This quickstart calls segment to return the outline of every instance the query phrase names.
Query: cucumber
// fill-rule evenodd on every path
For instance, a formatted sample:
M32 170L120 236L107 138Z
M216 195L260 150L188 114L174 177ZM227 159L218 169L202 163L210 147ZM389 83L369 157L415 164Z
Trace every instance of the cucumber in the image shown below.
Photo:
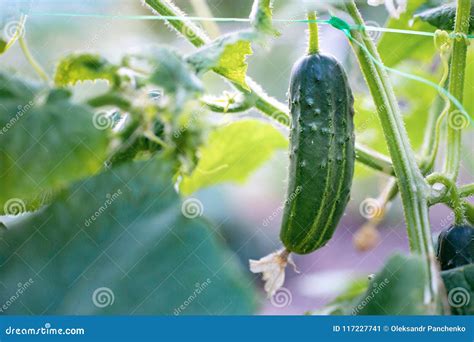
M467 225L462 225L458 226L453 226L442 232L438 238L438 243L437 256L442 270L447 270L461 266L474 263L474 228Z
M289 94L289 103L291 115L289 182L280 235L281 240L288 251L300 254L307 254L325 245L332 236L350 198L350 190L354 171L355 151L353 96L343 67L334 57L325 54L315 53L303 57L295 63L291 75Z

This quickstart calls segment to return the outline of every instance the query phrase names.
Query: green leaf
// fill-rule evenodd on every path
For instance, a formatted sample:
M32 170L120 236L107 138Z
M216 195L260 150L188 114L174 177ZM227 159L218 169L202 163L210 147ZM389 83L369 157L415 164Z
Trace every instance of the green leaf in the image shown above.
M448 295L448 302L450 305L453 314L462 315L474 315L474 264L464 266L455 268L450 270L444 271L441 273Z
M150 82L161 87L164 91L166 95L174 95L176 104L180 109L187 99L194 98L203 91L203 86L201 81L193 70L186 62L182 56L166 47L157 46L149 48L144 51L143 56L133 56L133 57L146 60L151 68Z
M418 256L404 256L396 254L387 261L384 267L375 277L370 283L367 290L353 310L353 313L360 315L419 315L428 314L427 309L424 304L424 296L425 286L428 278L424 271L422 258Z
M180 189L183 194L189 194L205 187L225 182L244 182L252 172L266 161L276 149L286 148L288 143L286 139L279 131L269 124L256 120L242 120L217 129L211 133L207 142L204 146L199 149L198 154L200 157L198 164L190 176L185 175L180 185Z
M187 57L188 63L193 66L197 73L202 73L212 69L217 73L225 77L234 82L246 90L250 90L246 83L247 63L245 57L252 54L251 43L255 36L252 32L243 31L223 36L202 48L195 53Z
M71 54L60 60L55 72L54 81L57 86L62 86L73 85L79 82L86 81L104 80L108 81L113 85L118 85L119 81L118 71L118 67L112 64L102 57L101 56L87 53L83 53L81 54Z
M272 11L273 5L273 0L254 0L251 13L249 18L250 18L252 26L258 31L267 34L276 36L280 36L280 32L273 26L272 19L273 15Z
M358 303L366 291L369 283L367 277L361 278L355 280L350 283L348 289L346 290L323 308L323 309L311 312L312 314L321 315L349 315L353 314L353 309Z
M19 288L18 284L31 283L18 300L10 301L7 308L0 308L7 314L168 314L249 314L254 312L255 305L251 282L243 273L236 261L203 220L183 217L181 204L171 182L172 174L165 159L153 159L146 162L127 164L76 184L61 193L51 206L9 227L8 231L0 232L0 270L2 277L0 303L6 303Z
M378 45L378 49L385 66L393 67L408 58L422 61L426 61L432 58L435 53L435 50L432 38L424 36L388 33L382 35ZM412 26L410 24L414 14L417 9L427 1L425 0L411 0L407 2L407 11L401 15L399 19L391 18L385 26L391 29L400 29L424 31L432 31L432 28L427 24L420 21L415 22Z
M433 8L425 10L417 14L414 18L422 21L426 22L435 27L442 30L450 31L454 30L455 25L456 13L456 3L452 3L446 4ZM469 34L474 30L474 3L471 7L471 14L470 19Z
M45 99L41 97L37 90L24 82L0 74L0 180L2 191L0 191L0 212L9 212L6 203L11 199L25 206L28 201L40 193L61 187L70 182L95 173L102 168L107 155L108 135L94 126L94 116L88 107L72 103L69 98L70 94L64 90L47 90L42 93L48 95Z
M0 54L4 53L6 51L8 44L8 42L0 38Z

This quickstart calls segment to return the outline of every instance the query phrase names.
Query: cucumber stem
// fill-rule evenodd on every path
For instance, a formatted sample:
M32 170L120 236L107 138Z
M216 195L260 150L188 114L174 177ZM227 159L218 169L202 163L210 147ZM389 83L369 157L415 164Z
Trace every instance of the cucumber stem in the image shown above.
M457 190L459 197L460 198L464 198L474 196L474 183L470 183L472 184L468 184L458 187ZM447 191L443 191L442 193L430 198L429 203L430 206L440 203L444 203L448 204L451 200L449 193Z
M382 172L388 175L395 176L392 163L389 157L388 157L383 154L381 154L374 150L372 150L365 146L356 143L356 160L374 169Z
M472 184L469 184L459 187L458 190L460 197L469 197L474 195L474 183L470 183Z
M308 11L307 15L308 21L309 32L308 49L308 53L309 55L318 54L319 52L319 38L318 25L316 21L317 17L316 16L316 12L314 11Z
M25 39L23 35L20 35L18 39L21 48L25 57L37 74L43 81L47 82L51 81L50 80L47 74L44 70L31 53L29 49Z
M455 223L458 225L465 223L465 210L462 202L460 198L458 190L455 183L448 177L443 174L439 173L434 173L429 175L426 179L430 185L438 183L444 185L446 188L446 192L449 197L450 205L448 205L452 208L455 215Z
M461 137L462 127L456 127L457 115L464 115L457 110L452 105L448 115L448 122L453 124L448 124L447 133L447 157L445 160L444 171L452 180L456 181L459 172L461 159ZM452 51L449 85L449 91L461 104L463 101L464 86L467 52L467 39L455 38ZM457 6L455 24L455 35L467 35L470 26L471 12L471 0L457 0Z
M393 89L376 47L366 32L362 31L352 30L349 37L370 91L377 107L379 116L391 157L403 203L408 236L410 241L410 248L412 252L423 256L425 263L425 271L429 280L425 288L425 302L429 310L433 313L437 311L438 303L438 295L441 287L440 278L438 273L434 250L431 240L431 232L428 215L428 187L418 166L412 149L408 137ZM344 6L357 25L366 25L354 1L350 1Z

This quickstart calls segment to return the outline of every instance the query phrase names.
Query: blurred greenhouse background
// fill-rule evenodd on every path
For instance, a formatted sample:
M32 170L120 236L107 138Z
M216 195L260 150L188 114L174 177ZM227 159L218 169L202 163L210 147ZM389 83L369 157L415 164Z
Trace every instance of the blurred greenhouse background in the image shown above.
M320 309L349 287L354 280L365 279L380 268L389 256L396 251L408 252L408 247L401 206L398 199L393 203L388 214L379 226L380 238L371 250L358 251L353 244L354 235L367 220L361 214L360 207L365 198L377 198L387 182L387 177L358 165L350 203L334 237L327 246L307 256L294 256L299 273L289 270L285 287L291 293L291 300L281 305L267 299L263 291L260 276L247 272L254 285L259 289L259 314L299 314ZM81 1L33 0L27 22L26 36L33 54L51 75L59 58L74 51L94 51L117 63L124 53L152 44L165 44L185 53L194 52L194 47L174 33L160 20L139 20L122 17L152 14L137 0L85 0ZM286 184L288 156L286 151L280 150L243 184L224 184L201 190L195 195L203 204L205 214L226 240L247 271L249 259L257 259L281 247L278 236ZM278 39L272 39L265 45L253 44L253 55L248 57L249 69L247 74L260 83L269 94L286 104L289 75L292 65L306 50L307 29L304 23L288 23L276 22L276 27L283 33ZM322 51L335 55L345 65L357 100L356 104L357 140L386 153L373 105L344 34L327 25L321 25L321 39ZM422 126L425 122L427 113L436 95L436 91L424 85L394 76L394 82L403 113L406 118L412 144L419 148L423 137ZM252 0L177 0L176 4L191 16L203 16L247 18L252 6ZM423 51L413 49L412 58L394 67L437 81L440 77L439 60L436 56L431 38L422 36ZM341 16L333 1L275 0L274 15L275 19L301 19L305 17L305 8L314 3L323 18L328 18L328 9ZM37 78L17 44L11 50L0 58L1 67L32 78ZM472 180L474 169L474 144L472 129L465 138L461 180ZM384 6L370 7L359 1L364 17L373 25L383 26L389 18ZM249 24L245 22L201 22L200 25L212 35L246 28ZM437 232L451 224L452 214L441 205L431 209L432 231ZM471 95L468 99L469 113L474 111L474 81L473 50L471 46L467 89ZM207 74L204 79L207 88L218 94L229 87L219 76ZM253 110L244 114L210 115L217 124L223 124L243 115L267 119ZM409 44L411 37L391 34L392 53L396 55L399 45ZM92 86L88 83L77 86L81 97L102 89L105 85L98 82ZM375 39L383 39L378 33Z

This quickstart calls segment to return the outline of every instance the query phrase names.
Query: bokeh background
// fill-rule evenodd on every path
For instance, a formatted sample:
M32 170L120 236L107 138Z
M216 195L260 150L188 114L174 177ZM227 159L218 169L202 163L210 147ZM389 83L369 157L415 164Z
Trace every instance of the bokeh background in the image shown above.
M389 212L379 227L380 239L373 249L363 252L357 250L353 243L354 235L366 221L359 208L364 199L377 197L387 181L387 177L360 166L356 170L351 200L334 236L328 245L310 255L293 257L301 273L288 269L285 287L291 294L291 300L282 305L275 305L265 297L259 275L248 274L260 292L260 314L299 314L320 309L348 287L353 280L366 278L380 268L394 251L408 252L408 245L399 198L394 202ZM111 18L110 16L151 15L137 0L95 0L71 1L46 0L34 1L27 24L26 36L33 53L49 73L53 72L59 58L74 51L94 51L117 63L124 53L151 44L164 44L173 47L183 53L191 52L195 49L186 41L167 28L163 21ZM219 229L246 269L250 258L257 259L281 247L278 236L281 218L281 207L285 195L288 158L286 151L279 151L243 184L225 184L202 190L195 195L203 203L204 213ZM305 53L307 37L305 23L276 23L283 35L263 45L254 45L254 54L248 58L249 67L248 74L262 85L267 93L286 103L290 70L294 62ZM346 67L357 101L357 140L383 151L385 147L372 104L344 34L327 25L321 25L320 32L322 51L336 56ZM397 92L413 144L419 146L423 136L422 126L437 91L415 82L394 77ZM202 5L203 0L177 0L176 4L190 15L247 18L253 5L251 0L207 0L208 8ZM437 81L440 75L439 64L430 38L426 36L424 57L414 53L413 58L396 67ZM301 19L305 17L305 7L316 1L289 0L285 1L275 0L274 18L283 19ZM23 76L36 77L21 52L18 44L0 59L3 68L10 68ZM461 182L471 181L474 168L473 153L473 136L471 131L465 135ZM443 205L431 209L432 230L435 234L449 226L453 216ZM383 6L370 7L360 1L363 16L373 25L383 25L389 17ZM248 23L200 23L213 36L249 27ZM217 95L228 87L219 77L209 74L205 76L206 88ZM338 14L331 1L317 1L322 16L327 18L327 10L331 9ZM473 72L468 74L467 90L473 91ZM265 118L254 110L236 117L248 116ZM58 13L80 15L94 14L96 16L59 16ZM472 72L473 55L471 51L469 63ZM472 109L473 97L467 99ZM399 44L409 38L401 36ZM87 94L87 86L79 90ZM373 39L381 39L378 32Z

